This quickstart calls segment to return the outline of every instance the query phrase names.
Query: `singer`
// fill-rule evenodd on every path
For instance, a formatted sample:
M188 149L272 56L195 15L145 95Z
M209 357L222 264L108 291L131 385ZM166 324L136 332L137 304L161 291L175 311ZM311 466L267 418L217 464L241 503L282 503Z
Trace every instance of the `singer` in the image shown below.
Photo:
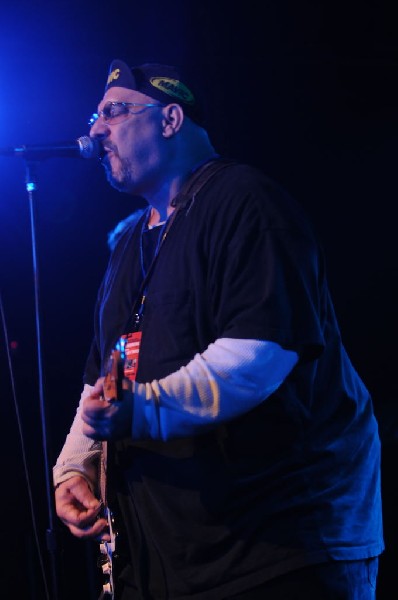
M102 161L109 183L121 192L146 198L148 207L120 224L111 239L111 256L97 299L92 346L84 369L81 402L53 471L57 515L77 538L97 540L105 564L102 596L122 600L145 598L149 600L375 600L379 556L384 550L380 490L380 442L371 397L344 349L329 290L322 250L303 208L272 180L256 168L219 155L210 138L200 97L206 85L195 87L180 68L152 63L131 67L119 59L111 64L102 100L91 120L90 138L102 145Z

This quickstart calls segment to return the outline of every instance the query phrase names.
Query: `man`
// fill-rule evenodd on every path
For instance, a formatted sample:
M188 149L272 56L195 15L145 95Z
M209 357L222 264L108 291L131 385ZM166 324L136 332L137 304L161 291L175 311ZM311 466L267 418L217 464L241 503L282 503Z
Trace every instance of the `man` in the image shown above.
M149 207L119 230L97 299L94 340L84 374L84 389L76 417L54 469L57 514L75 536L115 542L98 499L105 487L117 532L111 584L116 599L218 600L223 599L374 599L378 556L383 550L380 487L380 444L370 396L344 350L325 278L324 261L315 236L299 206L273 182L253 168L218 157L204 128L200 108L189 84L173 66L148 64L133 68L118 60L112 62L104 96L92 121L91 136L99 140L104 150L103 162L110 183L119 190L146 198ZM100 475L108 467L106 481ZM125 372L120 375L120 358Z

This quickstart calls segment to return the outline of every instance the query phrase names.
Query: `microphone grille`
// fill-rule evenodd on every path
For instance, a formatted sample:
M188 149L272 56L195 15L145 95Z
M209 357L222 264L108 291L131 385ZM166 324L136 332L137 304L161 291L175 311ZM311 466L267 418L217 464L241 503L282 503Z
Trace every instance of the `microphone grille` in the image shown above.
M83 158L96 158L100 156L100 144L98 140L94 138L87 136L80 136L77 141L79 146L80 156Z

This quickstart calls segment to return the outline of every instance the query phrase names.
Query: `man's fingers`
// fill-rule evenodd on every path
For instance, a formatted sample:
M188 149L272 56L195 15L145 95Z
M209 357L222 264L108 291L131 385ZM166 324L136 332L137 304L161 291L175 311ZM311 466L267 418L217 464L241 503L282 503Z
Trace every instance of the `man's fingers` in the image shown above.
M108 521L102 518L95 520L91 525L84 526L83 522L78 526L70 524L67 524L71 533L75 536L81 539L100 538L104 535L107 537L106 533L108 528Z

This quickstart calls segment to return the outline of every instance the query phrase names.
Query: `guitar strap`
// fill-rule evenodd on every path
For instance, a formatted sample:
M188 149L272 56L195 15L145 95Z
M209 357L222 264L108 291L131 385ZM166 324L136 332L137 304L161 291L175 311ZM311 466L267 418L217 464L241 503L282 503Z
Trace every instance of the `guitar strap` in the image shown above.
M181 208L185 207L191 200L194 201L195 197L204 185L218 172L227 167L237 163L233 159L223 158L215 158L206 162L201 166L195 170L184 184L181 190L170 204L177 207L181 205Z

